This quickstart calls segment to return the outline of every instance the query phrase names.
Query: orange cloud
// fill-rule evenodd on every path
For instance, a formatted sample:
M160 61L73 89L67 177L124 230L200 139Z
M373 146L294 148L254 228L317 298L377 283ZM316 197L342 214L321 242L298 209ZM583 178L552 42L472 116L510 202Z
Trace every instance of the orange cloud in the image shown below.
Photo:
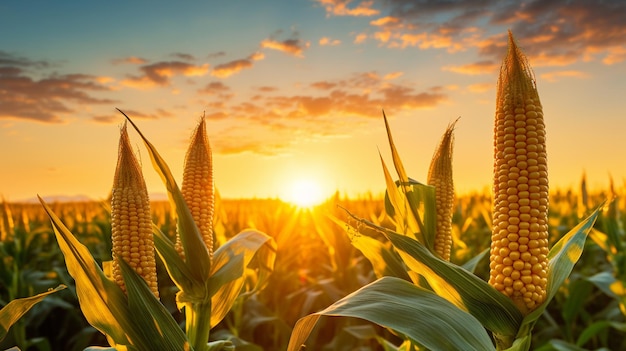
M421 49L445 49L449 52L457 52L473 47L478 48L481 55L499 61L506 42L506 30L510 28L535 66L565 66L581 60L586 62L598 60L607 65L626 61L624 41L626 37L626 23L623 15L626 11L626 2L618 1L593 2L558 0L550 1L534 0L504 3L496 0L485 0L478 6L470 2L454 1L445 3L436 1L417 3L413 0L395 0L386 3L385 11L387 15L369 22L376 32L371 36L389 48L417 47ZM494 35L487 34L484 28L485 23L501 28L501 33ZM336 2L346 4L345 0Z
M250 60L257 61L261 60L265 58L265 54L261 52L256 52L252 54L249 57Z
M558 71L541 74L540 77L545 80L551 82L555 82L565 77L584 79L582 78L587 78L590 76L586 73L581 71L569 70L565 70L567 71Z
M280 154L299 138L316 137L335 137L347 133L349 129L364 123L362 118L379 118L382 108L388 113L434 107L448 99L447 94L451 87L434 87L424 90L418 90L410 85L393 81L402 75L402 71L383 74L372 72L361 72L342 79L316 81L301 87L300 93L295 95L285 94L272 87L262 87L254 89L260 93L244 102L231 101L227 104L221 101L210 106L207 114L215 113L217 118L228 118L240 127L235 134L240 133L246 143L245 148L233 141L238 139L231 134L226 137L217 139L213 144L219 153L252 152L267 155ZM255 129L254 137L250 137L244 132L247 127ZM338 118L345 123L337 123ZM258 132L259 128L266 131ZM219 85L214 86L219 91ZM280 143L273 142L281 139Z
M341 42L341 41L337 39L333 39L326 37L322 37L319 41L319 45L322 46L336 46L342 43Z
M147 60L139 57L134 56L130 56L130 57L114 59L113 58L112 62L114 65L121 64L144 64L148 62Z
M135 88L151 88L157 86L167 86L171 84L170 79L176 75L191 76L201 76L206 74L209 69L209 64L205 64L198 66L189 63L178 61L170 61L168 62L159 62L143 66L140 69L143 74L139 76L131 76L121 82L122 85Z
M258 91L266 93L273 92L277 91L278 89L276 87L268 86L262 86L257 88Z
M400 23L400 19L396 17L389 16L383 17L369 22L372 26L381 27L387 27L391 25L397 25Z
M499 67L497 64L491 61L487 60L464 65L457 66L453 65L444 66L441 70L448 71L463 74L469 75L492 74L498 71Z
M325 81L321 81L319 82L315 82L311 84L311 87L313 87L317 89L326 90L332 89L333 88L337 86L337 84L335 83Z
M282 41L277 41L270 39L265 39L260 44L262 48L266 48L280 51L291 54L297 57L303 57L303 51L310 46L310 42L303 42L297 39L289 39Z
M386 74L383 79L388 80L392 80L397 78L403 75L405 73L403 72L397 71L399 72L394 72Z
M244 69L249 68L253 66L251 60L247 59L241 59L237 60L231 61L227 63L215 66L210 75L221 78L225 78L238 72Z
M200 93L211 95L219 94L231 91L229 87L223 83L218 81L214 81L216 82L211 82L209 83L203 88L197 91Z
M605 65L610 65L626 61L626 46L622 46L620 47L614 47L607 49L607 54L602 61Z
M315 0L325 8L327 15L344 16L372 16L376 15L380 13L380 11L372 8L373 1L363 1L353 8L348 8L348 6L353 0Z
M355 44L359 44L363 43L367 39L368 35L364 33L359 33L361 34L357 34L354 41Z
M32 78L19 66L13 64L18 64L22 66L40 68L48 65L28 60L17 63L20 59L4 53L0 52L0 119L23 119L47 123L61 123L65 121L63 117L71 113L76 113L75 105L88 104L110 104L116 101L111 99L95 97L94 94L111 91L111 88L99 82L104 78L90 75L80 74L49 75L39 79Z
M220 78L225 78L237 73L244 69L250 68L253 66L253 62L261 60L265 58L265 55L261 52L256 52L244 59L239 59L215 66L210 75Z
M141 112L136 110L122 109L123 112L132 118L143 119L158 119L164 117L171 117L175 115L168 111L161 109L157 109L154 113L149 113ZM118 113L113 113L109 115L102 115L94 116L90 119L95 122L105 124L118 123L123 120L123 117Z

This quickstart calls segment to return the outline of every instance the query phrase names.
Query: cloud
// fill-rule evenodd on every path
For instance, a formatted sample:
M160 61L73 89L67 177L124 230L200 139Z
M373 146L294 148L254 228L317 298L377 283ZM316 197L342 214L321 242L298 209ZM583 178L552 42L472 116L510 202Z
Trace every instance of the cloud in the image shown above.
M359 44L364 43L368 36L366 33L360 33L356 35L354 40L354 44Z
M210 75L221 78L225 78L242 70L247 68L251 68L253 65L251 60L247 59L241 59L237 60L231 61L227 63L215 66Z
M160 108L155 111L151 113L141 112L142 111L120 108L125 114L134 119L155 119L173 117L174 113ZM119 112L115 111L110 114L93 116L92 121L99 123L107 124L118 123L124 121L124 118Z
M253 65L254 61L256 61L264 59L264 54L260 52L256 52L244 59L239 59L215 66L210 75L220 78L225 78L237 73L244 69L251 68Z
M145 64L149 61L146 59L134 56L129 56L129 57L113 59L112 62L114 65L123 64Z
M0 50L0 68L19 68L17 67L26 68L43 69L51 66L50 62L42 60L38 61L34 61L28 58L24 57L16 56L13 54Z
M128 116L133 119L155 119L173 117L175 113L168 111L161 108L156 109L156 111L149 113L139 111L120 108ZM94 116L90 119L97 123L110 124L115 123L119 123L124 121L124 117L117 111L115 111L110 114Z
M33 61L4 53L0 53L0 119L22 119L48 123L62 123L65 116L76 111L74 105L89 104L109 104L116 101L111 99L95 97L93 94L112 90L102 82L109 78L82 74L47 74L38 71L36 76L44 78L35 79L24 69L29 68L44 68L50 65L44 61Z
M376 7L382 8L380 17L369 22L375 32L369 36L390 48L418 47L422 49L444 49L453 52L476 48L481 55L497 61L501 58L506 42L506 30L510 29L535 66L565 66L578 61L597 61L606 64L613 64L626 61L626 22L623 17L626 12L626 2L615 0L592 2L581 0L561 0L547 1L535 0L520 2L504 2L495 0L463 1L391 0L376 0ZM501 28L501 32L497 34L487 33L484 28L484 23Z
M223 83L218 81L208 83L203 89L198 90L199 93L211 95L222 94L231 91L229 87Z
M188 61L195 61L195 57L193 55L185 53L172 53L171 56L181 60Z
M546 73L541 74L540 77L545 80L551 82L555 82L563 78L576 78L581 79L588 78L589 74L581 71L571 70L566 70L564 71L557 71Z
M457 66L458 65L452 65L444 66L441 70L448 71L467 75L471 75L492 74L498 71L499 65L494 62L490 60L486 60L469 64Z
M143 73L138 76L131 76L121 81L121 84L128 87L143 89L148 88L169 86L171 83L171 78L178 75L189 76L202 76L208 73L209 69L209 64L196 65L180 61L163 61L141 66L139 70Z
M254 90L260 93L244 101L234 99L226 103L207 104L207 115L215 119L226 120L237 128L221 131L211 139L216 152L222 154L232 154L250 152L262 155L281 155L289 152L289 148L295 143L310 139L318 140L349 135L359 128L367 128L370 119L380 118L382 109L389 114L426 108L433 108L447 100L448 87L432 87L425 89L419 89L407 82L398 82L403 72L379 72L372 71L353 74L340 79L314 81L308 84L302 84L297 93L287 93L273 87L262 86ZM216 93L225 89L220 85L212 82L213 89Z
M321 37L318 42L320 46L336 46L341 44L341 41L337 39L332 39L328 37Z
M372 8L373 1L363 1L359 3L356 7L350 8L348 6L353 0L317 0L315 1L325 8L327 15L328 16L332 15L337 16L373 16L378 14L381 12L379 10Z
M268 93L274 92L278 90L276 87L268 86L262 86L255 89L261 92Z
M337 85L336 83L324 81L318 81L320 82L315 82L311 84L311 87L322 90L329 90L336 87Z
M278 41L273 39L264 39L260 44L261 47L280 51L293 55L297 57L303 57L303 51L310 46L310 42L304 42L298 39L287 39L282 41Z
M385 80L392 80L397 78L405 74L403 73L405 72L396 71L398 72L392 72L387 74L382 78Z

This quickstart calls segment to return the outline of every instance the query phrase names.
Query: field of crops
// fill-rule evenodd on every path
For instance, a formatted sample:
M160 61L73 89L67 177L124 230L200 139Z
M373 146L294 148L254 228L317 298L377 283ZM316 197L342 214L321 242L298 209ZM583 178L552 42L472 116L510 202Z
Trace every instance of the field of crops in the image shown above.
M347 213L335 205L341 205L356 215L378 223L384 222L384 199L349 200L338 197L307 211L276 200L237 200L218 202L215 224L217 238L222 242L247 228L255 228L273 237L278 247L274 271L263 289L250 295L240 297L224 320L211 331L211 339L235 338L242 346L238 350L285 350L295 322L300 318L323 309L343 297L376 279L372 264L352 245L345 229L331 220L330 215L346 220ZM74 284L65 267L63 255L56 241L48 218L39 204L4 204L2 208L2 226L0 303L4 305L15 298L32 296L64 283L68 288L47 297L14 325L0 345L0 350L19 345L25 350L81 350L90 345L108 345L104 336L88 324L80 310L74 289ZM626 253L622 223L625 203L616 199L605 206L595 225L598 231L586 243L583 254L571 275L537 323L533 337L533 349L579 350L566 343L590 350L600 349L619 350L626 346L624 339L624 292L616 287L626 282L625 267ZM307 346L313 350L383 350L381 338L400 345L402 338L385 329L358 319L329 317L319 321L319 327ZM454 244L452 262L463 263L489 246L490 234L490 194L477 194L459 198L455 206L453 221ZM105 203L52 203L53 210L99 262L111 260L110 216ZM550 240L556 240L576 225L582 217L612 195L612 191L590 195L575 190L552 195L550 222ZM159 286L162 301L179 323L184 321L175 304L175 287L159 265ZM175 233L168 203L153 203L155 223L166 233ZM488 277L488 261L485 257L476 267L476 274L484 279ZM251 272L247 279L251 284L257 277Z
M528 63L509 33L509 49L499 78L494 135L494 192L455 196L452 173L454 122L445 130L424 183L407 175L386 117L383 113L395 173L381 160L386 189L384 195L348 199L338 194L317 207L301 207L276 200L224 200L214 188L211 155L203 117L190 139L181 188L156 149L129 116L120 133L119 156L110 198L101 202L58 203L41 200L38 204L0 203L0 349L41 350L338 350L510 350L626 350L626 240L624 230L625 188L612 183L605 191L589 193L584 175L578 189L548 191L547 159L542 108ZM167 190L169 201L150 203L142 171L129 140L128 123L138 133Z

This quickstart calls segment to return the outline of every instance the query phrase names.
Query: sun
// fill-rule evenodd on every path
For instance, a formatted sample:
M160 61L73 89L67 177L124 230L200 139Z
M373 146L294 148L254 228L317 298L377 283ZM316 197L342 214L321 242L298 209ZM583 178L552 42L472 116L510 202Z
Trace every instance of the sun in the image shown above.
M291 183L285 200L298 206L305 208L317 205L324 201L324 198L320 184L315 181L308 179L299 179Z

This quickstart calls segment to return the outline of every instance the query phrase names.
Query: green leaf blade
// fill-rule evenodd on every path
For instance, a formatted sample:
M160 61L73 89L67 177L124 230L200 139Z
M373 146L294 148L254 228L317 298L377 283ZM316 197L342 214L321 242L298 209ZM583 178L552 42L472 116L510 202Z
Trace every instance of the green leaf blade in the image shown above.
M299 320L296 325L289 343L288 351L297 351L305 341L321 316L335 316L360 318L394 330L400 333L431 350L494 350L492 342L485 330L473 316L457 308L444 299L428 291L396 277L384 277L354 292L322 311L305 317Z
M29 297L15 299L11 301L0 310L0 342L7 335L8 331L11 327L14 324L35 305L43 300L47 296L63 289L68 288L64 285L60 285L55 288L45 292Z

